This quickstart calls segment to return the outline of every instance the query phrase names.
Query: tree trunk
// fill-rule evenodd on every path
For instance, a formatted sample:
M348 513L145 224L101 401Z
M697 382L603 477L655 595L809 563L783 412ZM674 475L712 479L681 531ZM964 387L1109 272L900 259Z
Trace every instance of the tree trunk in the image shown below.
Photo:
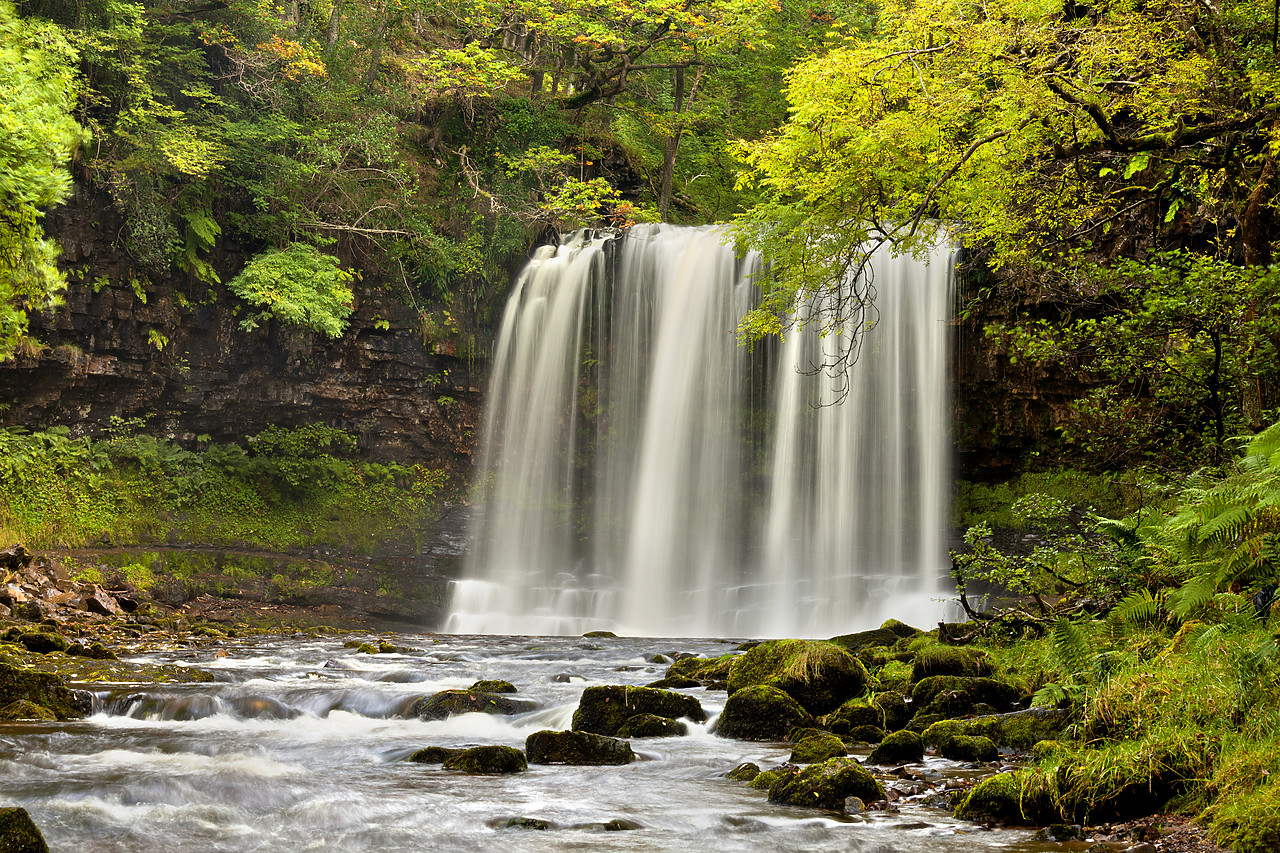
M369 66L366 74L365 83L367 87L371 88L376 80L380 65L384 39L388 21L388 0L382 0L377 17L377 24L372 39L372 49Z
M339 36L343 5L343 0L333 0L333 4L326 30L326 44L327 50L331 52L335 49Z
M674 94L673 100L674 110L677 114L674 125L665 141L664 150L664 159L660 181L659 216L662 221L666 221L670 202L674 177L674 167L682 130L682 123L679 116L683 111L684 91L684 66L675 67L673 74L674 78L673 84Z
M1276 176L1275 160L1268 158L1256 184L1248 198L1241 216L1241 235L1245 266L1267 266L1272 260L1269 229L1265 220L1267 204L1271 197L1270 187ZM1263 405L1260 380L1256 373L1250 370L1244 374L1241 398L1241 413L1246 423L1254 430L1261 430L1265 424L1262 415ZM1245 317L1247 327L1252 329L1256 316L1257 305L1255 298L1250 298Z

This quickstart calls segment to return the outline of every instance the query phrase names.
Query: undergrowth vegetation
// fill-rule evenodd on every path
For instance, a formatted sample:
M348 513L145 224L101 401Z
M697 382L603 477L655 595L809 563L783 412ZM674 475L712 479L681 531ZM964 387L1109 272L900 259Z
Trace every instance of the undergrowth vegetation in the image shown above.
M974 635L998 657L1003 671L1042 706L1072 707L1076 720L1060 743L1040 743L1033 763L1005 783L1016 791L1024 816L1036 822L1121 820L1165 810L1194 815L1217 843L1243 853L1280 850L1280 794L1274 782L1280 770L1280 646L1271 604L1280 570L1280 427L1279 423L1247 441L1242 457L1228 469L1194 475L1166 500L1148 502L1120 520L1077 511L1074 522L1060 500L1046 495L1022 497L1015 504L1031 527L1041 526L1044 543L1031 555L1009 555L990 545L990 527L970 528L968 551L954 555L954 572L962 587L980 581L1004 586L1007 605L978 615Z
M73 437L64 426L31 433L17 427L0 431L0 538L38 548L142 544L168 541L285 550L324 544L367 554L389 534L437 511L448 487L446 472L421 466L376 463L357 459L355 438L343 430L315 424L293 428L271 427L247 439L246 446L202 441L194 451L138 431L138 423L117 420L101 438Z

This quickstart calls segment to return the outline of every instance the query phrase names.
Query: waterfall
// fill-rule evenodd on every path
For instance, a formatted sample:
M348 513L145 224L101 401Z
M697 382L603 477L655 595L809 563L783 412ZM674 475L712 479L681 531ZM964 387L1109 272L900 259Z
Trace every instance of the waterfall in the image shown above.
M757 297L758 257L737 258L721 229L639 225L620 237L578 231L558 247L542 247L515 283L502 321L487 404L473 541L463 578L455 583L448 632L572 634L594 629L663 636L825 636L872 626L890 615L924 624L937 620L947 593L945 539L950 489L948 325L952 305L949 250L938 248L925 260L885 256L874 264L878 320L862 331L862 350L848 377L818 370L852 335L794 331L778 346L743 347L735 336L739 321Z

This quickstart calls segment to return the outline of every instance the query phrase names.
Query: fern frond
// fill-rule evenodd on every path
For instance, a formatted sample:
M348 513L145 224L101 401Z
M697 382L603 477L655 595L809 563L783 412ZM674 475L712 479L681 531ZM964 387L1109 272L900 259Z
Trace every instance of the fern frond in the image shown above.
M1064 618L1056 620L1051 630L1054 656L1065 672L1071 675L1079 675L1089 668L1093 655L1093 651L1089 636L1079 624Z

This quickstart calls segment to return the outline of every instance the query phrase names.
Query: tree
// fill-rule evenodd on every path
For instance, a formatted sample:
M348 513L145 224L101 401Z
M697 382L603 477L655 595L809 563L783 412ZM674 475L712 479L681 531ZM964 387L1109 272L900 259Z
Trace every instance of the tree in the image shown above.
M869 256L877 250L912 251L938 238L943 229L985 249L991 264L1009 279L1030 281L1047 255L1067 249L1085 250L1101 262L1179 246L1238 265L1270 262L1280 90L1269 1L1237 0L1216 5L1170 0L1056 4L1022 0L917 4L898 0L882 6L874 39L854 40L799 65L788 82L791 117L777 133L741 148L764 199L741 223L741 233L761 247L775 269L761 307L744 325L748 337L771 333L800 298L825 293L832 308L818 320L829 327L873 312L874 284L863 272Z
M56 27L19 19L10 1L0 0L0 92L6 93L0 100L0 358L9 358L27 330L27 312L55 305L65 281L56 266L57 247L43 235L43 210L67 198L71 179L64 165L84 137L80 126L68 115L77 94L73 65L77 56Z

